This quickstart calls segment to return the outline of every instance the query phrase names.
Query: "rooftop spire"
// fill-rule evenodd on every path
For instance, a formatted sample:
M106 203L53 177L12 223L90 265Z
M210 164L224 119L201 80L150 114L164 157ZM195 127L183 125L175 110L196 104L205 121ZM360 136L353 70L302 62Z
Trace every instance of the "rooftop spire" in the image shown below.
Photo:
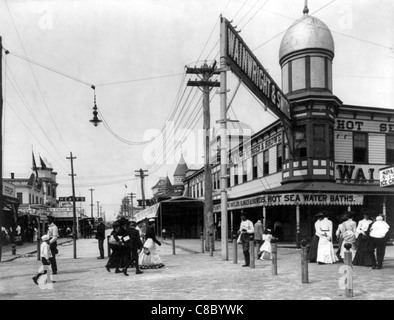
M308 1L306 0L305 1L303 12L304 15L308 15L309 11L308 5Z

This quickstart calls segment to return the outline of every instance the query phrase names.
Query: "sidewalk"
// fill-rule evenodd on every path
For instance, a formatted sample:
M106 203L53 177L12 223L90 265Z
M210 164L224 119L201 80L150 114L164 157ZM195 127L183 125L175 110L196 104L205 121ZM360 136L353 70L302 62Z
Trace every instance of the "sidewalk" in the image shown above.
M264 300L268 299L281 300L291 299L322 300L394 299L394 246L388 247L383 270L373 270L368 267L354 267L354 298L346 298L344 290L340 288L339 283L342 276L339 272L344 264L321 265L309 264L309 284L301 284L300 249L278 248L278 275L271 275L271 261L256 260L256 269L242 267L243 257L241 250L238 250L238 264L232 263L232 247L229 243L229 260L223 262L220 251L215 250L213 258L209 253L192 253L202 248L199 240L176 240L177 246L185 246L189 252L176 247L176 254L172 256L172 245L168 245L171 241L165 240L157 250L165 265L163 269L148 269L141 275L135 275L133 268L129 270L130 277L126 277L122 274L108 273L104 267L108 260L98 260L98 245L96 239L80 239L77 243L77 259L73 259L73 246L72 242L61 245L57 257L59 272L52 287L45 290L34 284L31 278L37 271L41 265L35 256L23 256L13 261L0 264L0 300L29 299L51 300L58 299L74 299L89 300L93 299L130 300L146 299L151 300L171 300L175 299L186 300ZM216 240L215 244L218 249L220 245Z
M24 256L29 255L36 254L37 250L37 242L33 242L35 243L25 243L21 246L16 246L16 255L12 255L12 249L11 244L2 247L2 252L1 263L5 262L9 262ZM61 238L57 240L59 245L73 241L72 239L66 238Z

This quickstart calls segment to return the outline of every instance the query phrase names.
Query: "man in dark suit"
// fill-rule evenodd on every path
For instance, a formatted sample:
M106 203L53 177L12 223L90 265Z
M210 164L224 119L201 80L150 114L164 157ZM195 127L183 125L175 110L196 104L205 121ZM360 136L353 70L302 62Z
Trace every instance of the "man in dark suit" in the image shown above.
M97 227L96 239L98 239L98 244L100 255L97 259L104 259L104 248L105 230L105 225L103 222L102 218L98 218L98 221L99 223Z
M139 269L138 259L138 255L139 251L144 247L140 238L139 232L136 228L137 224L134 220L130 222L130 226L126 231L126 236L122 238L127 240L125 241L125 245L129 247L131 254L131 260L126 263L124 269L123 267L123 272L125 276L128 276L127 270L130 265L134 264L136 268L136 274L140 274L144 273ZM128 239L127 238L128 235Z

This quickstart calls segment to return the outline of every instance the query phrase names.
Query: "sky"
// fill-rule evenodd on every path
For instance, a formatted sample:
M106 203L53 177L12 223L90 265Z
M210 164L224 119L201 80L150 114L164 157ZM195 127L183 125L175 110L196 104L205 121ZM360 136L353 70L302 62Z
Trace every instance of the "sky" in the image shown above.
M12 171L17 178L30 177L32 163L31 154L33 149L38 162L39 155L57 171L58 196L71 196L70 160L65 159L73 152L76 177L76 195L86 197L86 203L79 203L90 214L90 188L94 189L93 200L99 202L108 219L113 219L119 211L122 197L131 192L141 198L140 182L133 172L141 168L149 170L145 181L146 197L152 196L151 188L160 177L168 175L171 179L181 152L191 168L203 166L202 141L198 133L202 127L200 90L186 86L187 81L195 78L185 74L185 66L200 66L205 59L210 63L219 59L219 19L220 13L237 26L241 36L276 82L280 84L279 48L284 32L294 21L302 16L304 1L300 0L82 0L66 1L0 0L0 33L3 45L11 53L3 56L3 94L4 98L3 133L3 175L8 178ZM394 107L394 2L389 0L308 0L309 13L322 20L332 32L335 44L335 57L333 63L333 91L345 104L387 108ZM275 120L242 85L234 98L229 117L247 124L256 132ZM165 126L177 146L175 155L167 154L168 159L157 164L147 163L147 155L153 150L160 156L164 139L159 135L154 144L142 143L152 136L157 136ZM214 89L211 93L211 126L217 127L216 122L219 118L219 96ZM106 121L95 128L91 123L94 100L94 92L90 85L95 85L97 107ZM235 92L237 78L230 72L228 78L229 98Z

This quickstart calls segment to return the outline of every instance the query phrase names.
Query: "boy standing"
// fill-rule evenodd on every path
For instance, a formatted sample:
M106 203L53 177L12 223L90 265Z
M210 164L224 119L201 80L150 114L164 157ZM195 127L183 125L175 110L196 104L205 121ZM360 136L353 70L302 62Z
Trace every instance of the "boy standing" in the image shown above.
M43 271L38 273L35 277L32 278L35 284L38 284L38 280L41 275L46 274L48 269L51 264L53 256L52 255L49 244L50 238L48 235L45 235L41 237L42 241L42 242L40 250L41 254L41 259L43 266Z

